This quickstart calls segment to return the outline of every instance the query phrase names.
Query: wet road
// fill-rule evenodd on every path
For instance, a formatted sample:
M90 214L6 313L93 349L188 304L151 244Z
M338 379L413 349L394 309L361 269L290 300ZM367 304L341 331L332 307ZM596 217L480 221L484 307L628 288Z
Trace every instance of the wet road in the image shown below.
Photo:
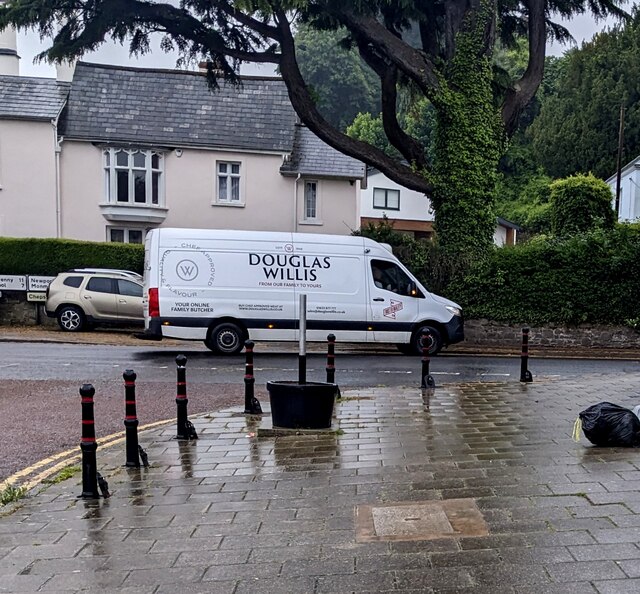
M204 384L236 384L242 387L245 360L243 355L232 357L218 357L197 346L176 350L164 348L120 346L19 343L0 343L0 380L66 380L80 383L120 380L125 369L132 369L137 373L139 382L175 382L176 372L175 357L181 353L187 355L187 377L189 381ZM336 382L347 387L374 385L399 386L419 382L421 367L420 357L406 357L391 349L364 354L343 353L338 350L336 354ZM443 354L431 359L430 371L439 384L464 381L518 381L520 373L520 357L487 357ZM534 376L571 377L588 373L614 374L639 371L640 365L637 361L531 358L528 366ZM258 345L254 360L257 385L273 379L286 380L297 379L298 355L291 349L287 352L271 350L262 353ZM313 381L325 381L326 356L322 353L309 353L307 362L308 380Z
M198 346L179 350L150 346L120 346L3 342L0 346L0 424L0 481L21 469L58 452L78 447L80 435L80 401L78 390L81 384L89 382L96 387L95 407L96 429L98 438L123 431L124 395L122 373L131 367L137 374L138 415L141 425L175 417L176 354L187 354L188 410L189 415L244 405L244 357L217 357ZM421 358L403 356L390 349L367 354L346 354L338 350L336 357L336 381L341 387L392 386L420 386ZM443 354L431 360L431 373L439 386L466 381L519 382L520 357L478 357ZM532 359L529 366L535 378L546 377L568 378L595 373L609 374L613 377L639 371L640 365L637 361ZM269 402L265 387L268 380L298 379L297 356L294 348L279 353L271 344L269 352L260 352L259 345L255 358L255 394L263 402ZM326 360L323 352L308 356L308 381L324 381Z

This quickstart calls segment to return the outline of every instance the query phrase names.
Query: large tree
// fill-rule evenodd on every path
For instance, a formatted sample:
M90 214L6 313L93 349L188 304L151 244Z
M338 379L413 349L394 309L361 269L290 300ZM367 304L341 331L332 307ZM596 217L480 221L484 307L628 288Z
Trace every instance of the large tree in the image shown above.
M549 19L554 12L564 16L591 11L598 17L623 13L618 6L621 0L251 0L182 0L178 2L143 0L8 0L0 9L0 27L37 28L43 36L53 35L53 42L44 57L53 60L78 57L100 45L108 35L120 41L130 40L132 52L147 52L149 36L155 32L165 33L165 47L177 47L188 58L209 60L211 73L219 72L233 81L241 61L276 64L288 89L291 102L299 117L316 135L335 148L378 168L393 180L409 188L429 194L435 210L437 237L451 259L468 258L485 251L491 244L494 227L493 194L497 166L508 136L516 129L519 115L535 94L543 75L546 42L550 38L569 39L569 32ZM319 110L298 65L295 31L299 22L318 29L345 29L344 44L351 44L380 79L382 114L385 135L403 159L398 159L365 142L350 137L328 123ZM399 83L426 97L435 109L434 161L430 163L420 142L398 124L397 99ZM508 46L521 36L528 40L528 61L523 75L505 85L497 84L491 59L497 39Z

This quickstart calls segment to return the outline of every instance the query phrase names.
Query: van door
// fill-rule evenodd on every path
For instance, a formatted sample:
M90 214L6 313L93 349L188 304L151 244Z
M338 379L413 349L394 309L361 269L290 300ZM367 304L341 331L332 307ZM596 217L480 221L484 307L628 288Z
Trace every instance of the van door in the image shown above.
M370 325L373 331L373 340L377 342L406 342L410 340L412 324L418 319L420 298L424 300L424 296L406 272L395 262L377 258L368 258L367 280L369 292L369 315Z

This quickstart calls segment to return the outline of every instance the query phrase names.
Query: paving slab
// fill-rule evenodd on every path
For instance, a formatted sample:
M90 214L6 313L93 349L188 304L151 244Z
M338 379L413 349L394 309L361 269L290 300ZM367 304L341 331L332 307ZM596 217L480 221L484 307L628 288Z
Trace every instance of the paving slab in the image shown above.
M453 384L427 391L412 387L347 390L337 402L331 429L314 431L284 431L272 427L268 403L263 403L264 416L245 416L240 408L191 417L200 439L176 441L174 424L139 433L151 464L148 468L125 468L124 443L97 449L98 467L109 483L111 498L91 500L77 498L83 489L79 475L30 493L0 519L0 592L143 592L308 593L385 592L458 593L637 592L640 567L640 458L634 449L598 448L570 438L577 412L598 401L609 400L630 408L639 401L640 373L613 376L593 375L578 379L538 378L531 384L504 382Z

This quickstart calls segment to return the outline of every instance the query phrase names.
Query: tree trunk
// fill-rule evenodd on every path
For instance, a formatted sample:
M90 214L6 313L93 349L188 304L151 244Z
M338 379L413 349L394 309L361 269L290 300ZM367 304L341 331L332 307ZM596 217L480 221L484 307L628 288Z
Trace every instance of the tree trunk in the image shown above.
M445 75L445 81L433 102L437 115L434 170L433 174L434 190L431 198L435 213L435 227L437 240L444 258L449 260L452 272L487 253L492 245L496 222L494 211L494 195L498 163L505 147L503 126L499 107L495 103L492 90L492 71L486 36L487 26L476 23L458 37L456 55Z

